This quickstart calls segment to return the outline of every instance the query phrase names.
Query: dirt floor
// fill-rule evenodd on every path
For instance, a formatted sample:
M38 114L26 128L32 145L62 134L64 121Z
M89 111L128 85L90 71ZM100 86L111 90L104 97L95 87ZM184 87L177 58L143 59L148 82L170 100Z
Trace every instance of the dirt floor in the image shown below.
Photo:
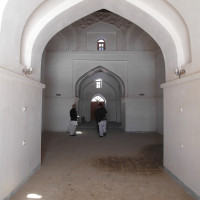
M11 200L27 200L27 194L33 193L41 196L45 200L173 200L190 200L194 199L170 176L163 170L163 153L162 136L156 134L138 133L125 133L118 128L110 129L105 137L99 138L95 128L83 128L78 130L77 135L73 137L66 133L44 133L42 143L42 165L39 171L26 183L18 190Z

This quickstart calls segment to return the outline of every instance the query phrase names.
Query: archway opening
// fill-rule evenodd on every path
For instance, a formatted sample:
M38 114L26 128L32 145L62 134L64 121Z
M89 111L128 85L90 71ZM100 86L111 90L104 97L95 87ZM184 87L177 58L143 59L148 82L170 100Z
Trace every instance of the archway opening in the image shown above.
M120 123L121 121L121 98L124 94L125 89L123 81L117 75L106 68L101 66L97 67L93 68L84 74L77 80L75 88L76 96L78 100L78 106L81 122L90 122L94 121L94 112L99 102L103 102L108 111L107 116L107 122Z
M170 72L176 68L174 66L181 68L185 64L190 63L190 42L188 30L184 21L168 3L164 1L159 4L151 5L153 3L140 3L136 1L121 4L119 0L120 10L117 3L108 2L103 0L101 2L86 0L76 3L72 3L70 6L68 2L61 2L56 6L57 2L47 6L48 2L41 5L30 17L29 21L24 28L21 44L21 63L28 67L33 66L40 67L40 64L38 63L41 59L43 49L50 39L63 28L68 26L78 19L80 19L97 10L109 12L117 13L121 16L131 21L143 29L152 36L159 45L162 50L165 59L166 67L166 76L167 80L173 80L176 76ZM77 12L77 15L72 17L72 13L87 4L88 9L81 12ZM127 26L129 24L111 18L109 22L113 23L118 22L118 24ZM84 23L81 28L91 24L92 23L97 21L92 20ZM34 76L39 75L40 70L36 68ZM105 16L99 15L100 20ZM44 17L41 17L41 13L44 13ZM168 18L170 12L172 18ZM167 52L168 47L172 50ZM43 9L48 12L42 12ZM63 19L69 19L64 21ZM45 8L49 7L49 9ZM96 43L95 48L96 50Z
M43 59L44 66L43 70L47 81L47 88L45 93L47 109L46 113L47 119L45 123L49 128L46 130L59 129L64 130L67 128L64 121L67 111L73 102L77 101L77 106L80 118L84 117L87 122L91 122L91 99L96 94L101 94L107 99L108 116L108 120L121 123L123 128L127 131L149 131L162 133L163 124L162 113L162 91L159 86L161 83L165 82L165 63L161 50L152 37L139 27L131 22L111 12L102 13L98 11L72 24L61 31L51 39L46 47ZM96 49L96 43L101 35L106 41L106 50L101 52ZM116 18L119 19L114 23L109 19ZM119 25L118 21L124 21L124 24ZM97 79L103 80L103 88L100 87L102 82ZM107 87L107 94L101 93L106 91L104 85ZM85 21L93 22L85 25ZM94 86L98 84L99 89ZM106 30L100 33L99 30ZM68 48L64 48L66 43ZM65 105L65 113L63 108ZM56 109L57 113L54 113Z
M106 101L105 97L104 97L100 94L96 94L91 100L91 119L90 117L91 121L95 121L95 111L98 107L99 102L100 103L104 106L102 107L106 107Z

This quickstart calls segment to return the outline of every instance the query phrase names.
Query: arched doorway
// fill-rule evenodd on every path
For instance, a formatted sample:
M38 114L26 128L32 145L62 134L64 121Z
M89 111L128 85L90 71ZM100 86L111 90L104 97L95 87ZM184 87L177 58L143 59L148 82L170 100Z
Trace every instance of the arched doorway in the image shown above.
M125 86L123 80L117 75L111 71L104 67L99 66L90 70L81 76L77 81L75 87L75 93L78 100L78 107L81 119L84 118L86 122L94 121L93 113L96 107L98 101L104 102L108 112L107 115L107 120L111 122L115 122L120 123L121 121L121 100L125 95ZM92 100L95 103L91 103Z
M97 109L99 103L103 103L102 104L105 108L106 104L106 100L102 95L98 94L94 96L91 100L91 119L90 117L91 121L94 121L95 119L95 114L94 114L96 109Z

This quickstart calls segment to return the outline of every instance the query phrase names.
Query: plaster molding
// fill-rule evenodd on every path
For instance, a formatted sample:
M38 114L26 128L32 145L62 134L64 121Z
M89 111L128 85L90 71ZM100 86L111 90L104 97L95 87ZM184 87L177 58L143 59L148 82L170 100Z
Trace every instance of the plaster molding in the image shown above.
M88 52L84 51L80 52L79 50L79 52L73 51L61 52L63 51L59 52L58 51L56 52L48 52L47 50L46 54L49 55L88 55L90 54L95 55L93 54L100 55L125 55L142 54L147 54L151 53L153 54L156 52L154 51L86 51ZM108 60L114 61L116 60L112 60L110 59ZM87 60L87 59L80 59L83 60ZM126 60L120 60L123 61L128 61ZM88 61L89 60L91 59L88 59Z
M33 85L31 86L42 88L42 89L45 88L45 85L29 78L13 72L1 67L0 68L0 77L5 76L3 77L11 78L11 79L24 82L26 84Z
M186 83L191 81L200 80L200 73L196 73L191 75L183 77L182 77L179 79L175 80L162 84L161 83L161 88L165 88L170 87L177 85Z
M92 14L85 17L73 23L72 26L76 27L82 27L80 28L84 29L96 23L100 22L104 22L115 26L123 31L125 31L131 27L132 24L133 23L121 17L120 16L108 11L109 12L105 12L97 11Z
M147 96L143 95L145 96L136 95L132 94L134 95L129 95L126 97L124 98L129 99L151 99L155 100L156 98L156 96L155 95L149 96Z
M48 99L55 99L59 100L64 99L70 99L75 98L71 96L71 97L64 96L60 96L46 95L48 96L44 96L41 98Z

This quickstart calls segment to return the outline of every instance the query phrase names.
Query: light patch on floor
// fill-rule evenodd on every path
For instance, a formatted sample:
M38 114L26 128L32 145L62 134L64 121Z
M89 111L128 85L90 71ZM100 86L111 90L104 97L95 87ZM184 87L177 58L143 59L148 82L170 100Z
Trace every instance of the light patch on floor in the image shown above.
M27 198L30 199L42 199L42 196L34 193L29 193L31 194L27 194Z

